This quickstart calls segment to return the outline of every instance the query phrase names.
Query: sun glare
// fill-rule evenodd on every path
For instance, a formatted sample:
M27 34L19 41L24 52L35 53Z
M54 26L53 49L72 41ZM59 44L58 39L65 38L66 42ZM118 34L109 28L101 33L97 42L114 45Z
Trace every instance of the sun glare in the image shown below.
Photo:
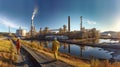
M115 18L115 19L113 23L113 29L116 31L120 31L120 18L119 20L120 17L119 17Z

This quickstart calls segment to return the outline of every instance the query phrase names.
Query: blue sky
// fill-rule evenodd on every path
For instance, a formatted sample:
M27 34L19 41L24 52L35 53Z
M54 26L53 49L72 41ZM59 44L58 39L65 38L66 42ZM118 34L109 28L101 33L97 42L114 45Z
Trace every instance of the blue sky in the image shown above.
M22 26L22 28L27 30L28 32L30 28L30 26L32 14L34 10L35 7L39 8L38 9L38 11L34 19L34 23L36 27L37 31L39 31L40 27L44 29L46 26L50 28L51 29L57 29L63 26L64 24L67 25L67 19L69 15L71 18L71 30L79 30L80 20L80 16L83 16L83 26L86 28L92 28L94 27L101 31L120 31L120 19L119 21L120 15L120 1L118 0L0 0L0 32L8 32L8 27L11 26L11 31L14 32L20 27L18 26Z

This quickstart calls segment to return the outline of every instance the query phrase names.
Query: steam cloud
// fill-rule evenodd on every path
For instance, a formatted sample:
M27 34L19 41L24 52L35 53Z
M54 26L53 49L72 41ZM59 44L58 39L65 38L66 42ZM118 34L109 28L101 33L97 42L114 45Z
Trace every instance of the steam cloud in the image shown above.
M35 6L34 11L32 15L32 18L30 19L34 20L34 18L38 11L38 8L36 7Z

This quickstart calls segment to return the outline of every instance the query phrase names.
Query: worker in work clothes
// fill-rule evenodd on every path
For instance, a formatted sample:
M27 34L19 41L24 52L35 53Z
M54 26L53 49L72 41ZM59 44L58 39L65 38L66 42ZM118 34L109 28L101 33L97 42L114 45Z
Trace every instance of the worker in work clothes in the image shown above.
M58 42L56 37L55 39L54 37L54 41L52 43L52 51L54 52L54 56L57 61L58 54L58 50L60 46L59 40Z
M17 54L20 54L20 47L21 49L20 39L17 39L16 44Z

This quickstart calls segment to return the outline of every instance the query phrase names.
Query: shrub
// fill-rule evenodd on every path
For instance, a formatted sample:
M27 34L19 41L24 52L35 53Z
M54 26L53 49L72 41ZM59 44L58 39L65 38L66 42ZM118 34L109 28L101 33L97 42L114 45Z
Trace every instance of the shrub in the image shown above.
M91 67L120 67L120 62L116 62L110 63L109 60L101 60L95 59L91 59Z

